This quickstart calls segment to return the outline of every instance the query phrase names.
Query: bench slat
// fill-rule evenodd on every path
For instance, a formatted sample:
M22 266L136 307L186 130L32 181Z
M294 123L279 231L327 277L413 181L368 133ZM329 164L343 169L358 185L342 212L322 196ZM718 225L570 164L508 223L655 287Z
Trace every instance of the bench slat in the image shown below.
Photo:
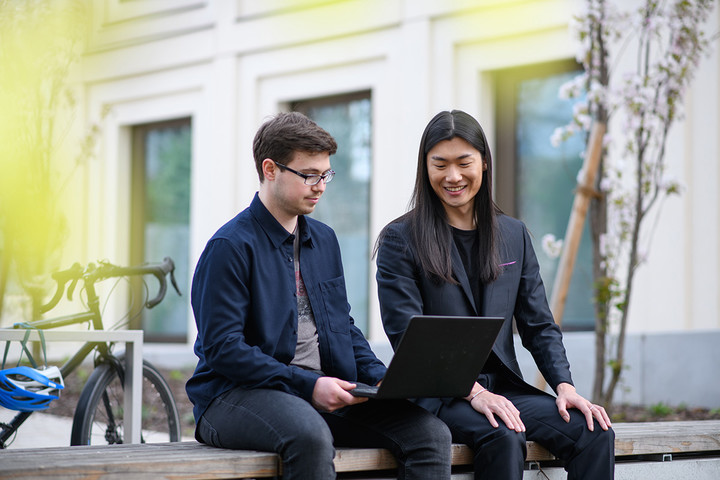
M161 478L174 479L195 479L264 478L276 476L279 465L279 456L270 452L238 451L219 449L191 442L176 443L115 445L110 447L100 446L57 447L37 449L24 449L0 451L0 479L29 479L128 479L153 480Z
M695 452L720 451L720 421L707 420L709 421L664 422L649 422L640 424L626 423L615 424L614 428L616 435L615 448L616 456Z
M361 449L343 448L336 449L336 456L334 460L335 468L337 472L355 472L369 470L384 470L395 469L397 466L394 456L388 450L379 448L365 448Z
M187 442L136 445L58 447L35 449L12 449L0 451L0 479L87 479L124 480L128 478L139 479L192 479L265 478L275 476L280 468L280 456L270 452L238 451L214 448L191 441ZM720 421L705 421L628 423L619 423L614 426L616 437L615 447L616 457L687 452L711 452L715 455L720 454ZM389 451L382 449L361 449L339 448L335 459L336 471L341 472L357 472L395 469L397 464ZM464 445L453 445L453 465L472 465L472 451ZM550 460L555 458L540 445L528 441L528 461Z

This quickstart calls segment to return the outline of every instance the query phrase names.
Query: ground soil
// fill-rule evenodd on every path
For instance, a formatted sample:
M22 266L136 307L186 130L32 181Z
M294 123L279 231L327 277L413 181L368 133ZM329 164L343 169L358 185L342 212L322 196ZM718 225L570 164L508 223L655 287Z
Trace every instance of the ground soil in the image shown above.
M720 419L720 409L711 410L703 408L694 408L680 405L672 407L662 404L655 405L648 407L622 404L614 406L611 415L612 422L635 422ZM159 369L170 385L177 403L183 428L183 435L193 437L194 423L192 413L192 405L187 396L184 389L185 383L192 373L192 370L179 370ZM78 373L75 373L66 379L66 386L59 400L53 401L46 413L73 417L75 406L83 386L90 370L82 370Z

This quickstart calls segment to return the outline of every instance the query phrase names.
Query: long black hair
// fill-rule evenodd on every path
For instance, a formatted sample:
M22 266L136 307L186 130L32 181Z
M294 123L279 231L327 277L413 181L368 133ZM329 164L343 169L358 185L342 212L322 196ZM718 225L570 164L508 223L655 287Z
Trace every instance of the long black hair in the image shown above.
M492 282L499 276L501 268L499 264L497 214L501 212L492 199L492 156L484 131L478 122L471 115L459 110L440 112L432 118L424 130L420 143L415 185L411 199L409 212L395 221L408 223L410 232L410 239L423 270L432 277L452 283L458 284L453 276L451 255L453 238L452 231L444 207L430 184L427 162L427 154L439 142L457 137L463 139L479 151L487 167L483 172L482 186L474 198L474 212L476 229L478 237L477 265L480 280L484 283ZM384 230L378 239L376 249L380 244L384 236Z

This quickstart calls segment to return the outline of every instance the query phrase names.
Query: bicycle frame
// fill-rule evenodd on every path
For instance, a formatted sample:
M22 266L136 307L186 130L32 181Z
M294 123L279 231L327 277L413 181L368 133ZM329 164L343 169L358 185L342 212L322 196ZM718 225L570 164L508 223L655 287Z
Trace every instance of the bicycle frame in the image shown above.
M87 272L77 264L65 271L52 275L59 285L54 296L47 304L41 307L41 312L49 311L58 303L64 292L67 281L73 281L68 290L68 298L71 299L73 289L77 281L82 278L87 296L87 311L53 318L31 321L14 327L22 326L35 329L49 329L76 324L91 322L94 330L104 330L100 308L100 300L96 292L94 283L105 278L152 274L160 281L160 289L158 295L144 304L149 308L158 304L163 299L166 290L165 275L169 272L174 289L181 294L173 276L174 266L172 260L167 256L162 264L137 267L122 267L106 264L98 268L91 264ZM94 350L99 353L94 366L107 362L117 369L120 380L124 383L124 372L119 361L111 352L112 343L98 342L86 342L60 369L63 377L69 376ZM4 449L8 440L34 412L20 412L7 423L0 423L0 449Z
M48 329L91 321L97 330L98 321L102 331L102 319L98 308L99 302L93 288L94 301L88 292L90 308L87 312L50 319L28 322L29 326L33 328ZM110 344L102 342L86 342L60 369L63 379L69 375L95 350L99 351L100 364L104 361L114 364L118 361L111 353ZM34 412L20 412L11 419L9 423L3 424L0 430L0 449L4 449L8 440ZM122 368L118 371L122 379Z

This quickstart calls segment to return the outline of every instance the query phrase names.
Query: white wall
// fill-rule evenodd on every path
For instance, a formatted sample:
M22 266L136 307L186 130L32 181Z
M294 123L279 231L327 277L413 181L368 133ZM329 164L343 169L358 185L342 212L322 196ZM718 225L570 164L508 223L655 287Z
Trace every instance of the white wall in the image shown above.
M90 227L82 239L87 259L112 258L119 263L127 260L129 130L130 125L191 115L193 140L190 259L193 265L213 231L247 204L258 186L251 154L251 141L259 124L290 101L362 90L372 91L373 173L371 192L371 242L387 222L404 212L413 186L418 139L428 119L439 110L461 108L478 117L492 140L495 132L491 72L495 69L574 57L576 49L567 26L575 3L570 0L442 0L352 0L333 2L318 0L162 0L129 2L95 1L91 51L85 57L78 77L85 100L85 119L102 124L102 139L99 158L83 174L91 200L86 209ZM632 332L720 329L720 210L718 204L720 141L720 63L717 41L713 55L705 61L687 97L687 120L674 128L668 148L669 167L688 186L684 195L666 201L648 261L638 272L629 328ZM370 337L379 342L385 341L376 304L374 273L370 279L371 304ZM710 31L719 31L717 7ZM100 116L104 108L111 112L104 120ZM195 328L190 313L187 324Z

